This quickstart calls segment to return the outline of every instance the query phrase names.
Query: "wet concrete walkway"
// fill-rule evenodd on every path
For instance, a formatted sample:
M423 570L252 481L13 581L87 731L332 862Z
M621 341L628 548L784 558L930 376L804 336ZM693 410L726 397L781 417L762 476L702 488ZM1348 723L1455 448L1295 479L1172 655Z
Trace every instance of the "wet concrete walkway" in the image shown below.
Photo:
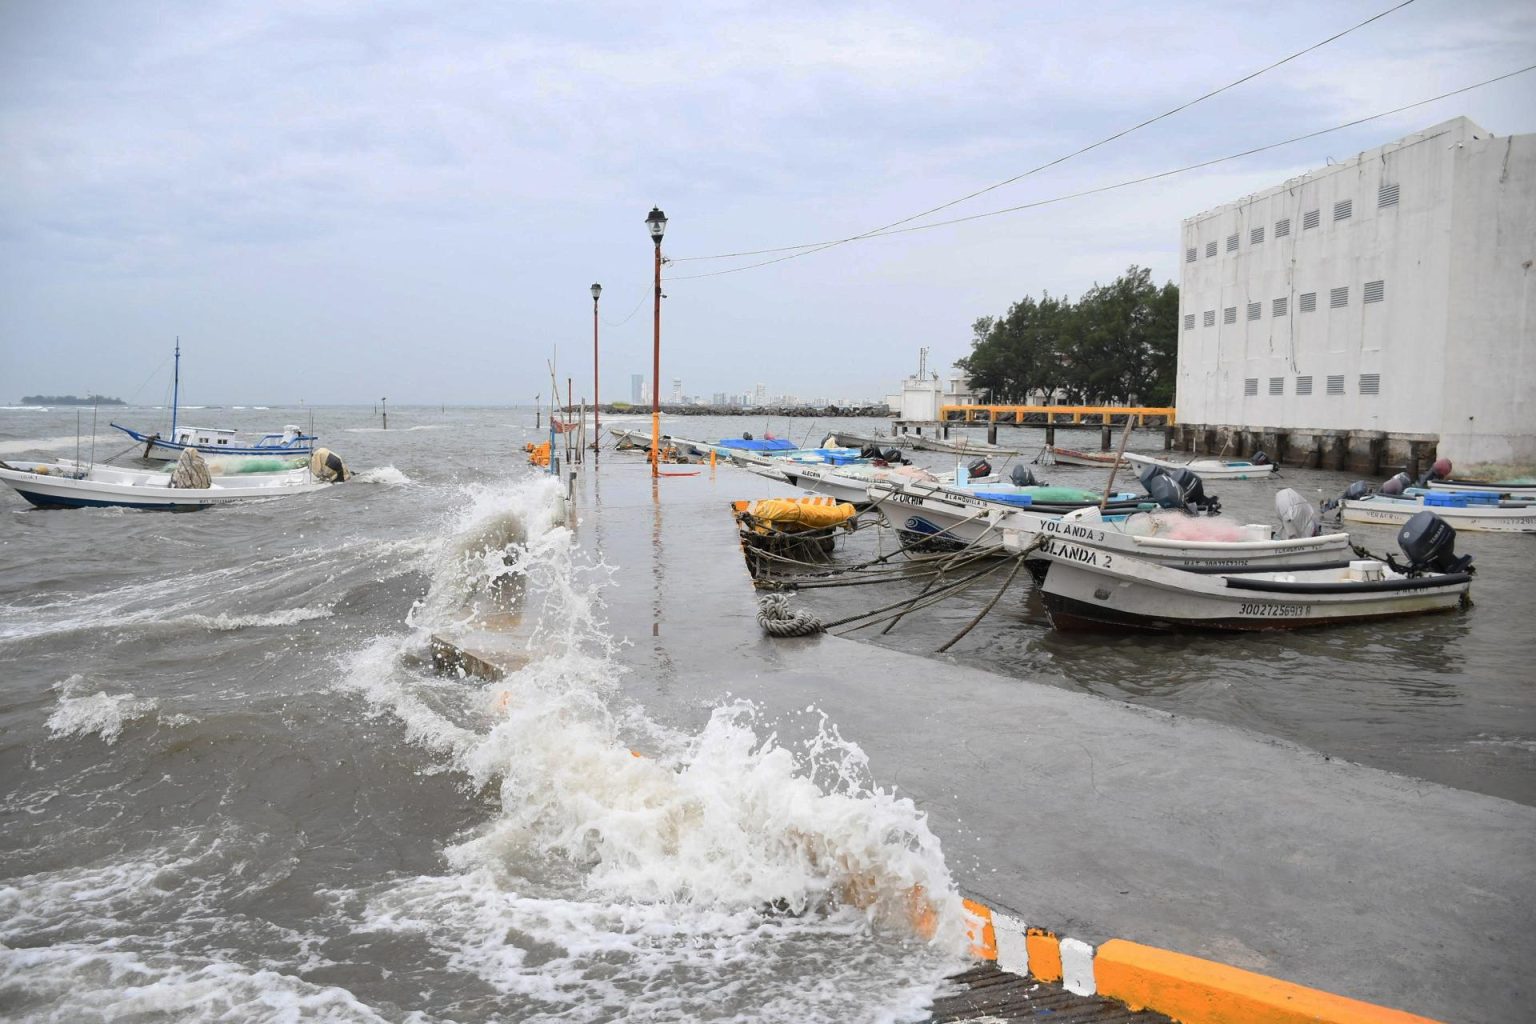
M950 867L968 895L1033 924L1094 943L1114 937L1171 949L1335 993L1453 1022L1495 1024L1528 1018L1536 934L1536 809L1344 762L1275 738L827 636L775 641L764 638L728 507L731 500L796 492L732 467L654 481L641 457L607 451L577 475L576 504L581 543L618 570L606 612L614 635L626 637L624 690L658 718L696 728L725 694L752 699L787 720L814 703L868 754L874 779L917 801L942 839Z

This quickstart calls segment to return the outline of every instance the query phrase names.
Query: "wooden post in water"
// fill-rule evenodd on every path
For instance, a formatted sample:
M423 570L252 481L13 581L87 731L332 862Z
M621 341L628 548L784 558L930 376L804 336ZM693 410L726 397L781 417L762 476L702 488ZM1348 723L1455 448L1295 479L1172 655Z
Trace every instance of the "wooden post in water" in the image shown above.
M381 403L380 405L382 417L382 428L387 430L387 398L381 398Z
M1133 420L1128 418L1119 445L1115 461L1112 465L1104 493L1100 503L1101 510L1106 507L1118 469L1122 460L1132 428Z

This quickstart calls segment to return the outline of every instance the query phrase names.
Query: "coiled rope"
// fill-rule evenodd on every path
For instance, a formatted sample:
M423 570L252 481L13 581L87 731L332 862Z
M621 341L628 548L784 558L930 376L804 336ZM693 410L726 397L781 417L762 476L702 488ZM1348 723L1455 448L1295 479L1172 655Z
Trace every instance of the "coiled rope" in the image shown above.
M805 609L791 610L787 595L780 593L769 593L759 599L758 621L769 636L780 637L807 636L826 631L825 627L819 618Z

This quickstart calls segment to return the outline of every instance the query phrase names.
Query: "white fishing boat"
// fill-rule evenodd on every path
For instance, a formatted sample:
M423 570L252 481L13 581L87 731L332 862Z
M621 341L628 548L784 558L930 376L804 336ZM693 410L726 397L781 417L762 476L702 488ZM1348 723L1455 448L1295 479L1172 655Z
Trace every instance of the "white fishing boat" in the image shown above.
M179 341L175 349L175 365L173 376L172 418L169 438L163 437L158 432L146 433L114 423L108 424L144 446L142 458L153 461L175 461L184 450L192 449L208 455L225 456L309 456L314 450L315 435L305 434L297 425L286 425L280 432L268 433L247 444L240 443L237 431L231 429L197 427L179 424Z
M1004 549L1028 555L1032 568L1041 578L1053 560L1074 561L1092 566L1105 559L1132 557L1166 565L1212 569L1316 568L1350 559L1353 551L1348 533L1317 534L1318 518L1312 507L1293 490L1287 488L1276 494L1276 505L1282 525L1278 531L1264 524L1234 524L1217 517L1196 516L1179 509L1158 509L1105 519L1096 507L1070 512L1058 518L1018 519L1001 530Z
M905 434L897 435L873 434L845 431L836 431L831 436L833 445L862 448L874 446L883 451L891 449L912 449L914 436Z
M781 461L767 467L753 467L763 470L763 475L773 475L807 491L832 497L839 501L862 506L871 502L868 490L871 483L888 480L900 482L911 480L936 482L937 478L926 470L909 466L876 466L872 464L831 466Z
M1152 466L1171 471L1186 469L1207 480L1243 480L1264 478L1277 471L1277 466L1272 463L1243 460L1213 459L1198 459L1185 463L1175 462L1150 456L1127 452L1124 456L1125 460L1144 466Z
M213 476L205 471L194 481L201 486L180 486L188 479L179 472L125 468L63 460L52 462L0 462L0 480L14 489L23 499L40 508L122 507L147 510L190 511L223 504L319 491L345 479L349 475L337 456L323 448L312 453L309 466L275 472Z
M889 479L868 484L868 501L881 511L886 523L909 541L925 540L935 546L995 548L1002 554L1004 528L1034 529L1038 520L1054 517L1099 501L1102 495L1071 488L1036 487L1033 494L1014 494L1011 502L929 481L897 481ZM1106 507L1109 515L1121 515L1152 506L1141 496L1122 493L1112 495Z
M1055 465L1100 468L1129 468L1129 463L1112 452L1087 452L1056 446L1046 445L1036 461L1042 465Z
M1051 566L1042 585L1043 599L1056 629L1119 627L1159 631L1190 629L1257 631L1339 624L1453 610L1466 604L1471 578L1466 571L1470 558L1454 558L1454 529L1429 512L1403 529L1403 544L1414 568L1403 573L1377 560L1359 559L1315 569L1299 567L1206 571L1163 564L1146 559L1104 552L1091 562L1047 553Z
M1536 533L1536 501L1501 501L1492 493L1470 495L1464 492L1437 491L1426 494L1406 495L1367 494L1359 497L1344 497L1339 503L1340 516L1345 521L1376 525L1399 526L1418 513L1429 509L1459 530L1487 532Z
M1474 481L1455 479L1441 479L1431 478L1426 481L1427 489L1479 494L1491 494L1502 499L1536 501L1536 483L1527 478L1502 481Z
M910 439L912 447L918 450L956 454L977 455L1014 456L1021 454L1021 449L1011 448L963 437L949 438L914 436Z

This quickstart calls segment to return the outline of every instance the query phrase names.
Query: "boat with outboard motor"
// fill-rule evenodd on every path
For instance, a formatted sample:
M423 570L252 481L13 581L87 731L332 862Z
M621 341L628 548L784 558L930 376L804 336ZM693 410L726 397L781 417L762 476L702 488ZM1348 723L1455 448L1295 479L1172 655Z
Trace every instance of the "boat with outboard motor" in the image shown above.
M1470 587L1470 556L1454 556L1454 528L1427 510L1408 522L1399 533L1399 543L1409 560L1407 567L1372 559L1343 560L1324 567L1205 568L1162 564L1145 558L1110 554L1092 561L1076 560L1058 553L1045 554L1051 565L1042 585L1043 599L1055 629L1115 627L1157 631L1192 629L1255 631L1322 626L1452 610L1466 605Z
M1259 569L1271 567L1314 567L1349 558L1353 549L1347 532L1320 533L1321 520L1313 507L1292 488L1278 491L1275 501L1279 530L1260 524L1234 524L1217 517L1192 515L1185 509L1159 508L1106 518L1095 505L1054 518L1018 518L1001 528L1003 548L1011 552L1027 554L1029 569L1042 580L1054 559L1094 564L1106 559L1133 557L1168 565L1209 568Z
M1089 505L1099 505L1103 493L1073 488L1038 486L1032 489L1014 489L1006 501L932 481L898 481L889 479L869 483L867 492L870 503L879 509L887 524L909 542L921 541L936 548L996 548L1001 555L1005 526L1031 527L1036 520L1055 517ZM1155 507L1145 495L1122 492L1111 495L1104 507L1106 515L1123 515Z
M1135 453L1126 452L1123 457L1127 461L1150 467L1172 470L1186 469L1208 480L1243 480L1264 478L1277 471L1277 466L1267 460L1262 452L1256 454L1252 460L1196 459L1184 464Z
M141 457L151 461L176 461L184 450L196 450L206 455L228 456L309 456L314 450L315 434L305 434L297 425L285 425L280 432L268 433L248 444L238 444L238 432L232 429L195 427L178 423L179 401L179 340L174 353L173 387L170 436L165 438L157 432L145 433L113 422L108 424L144 446Z
M1047 466L1054 465L1099 468L1130 468L1130 464L1123 458L1112 452L1092 453L1050 445L1046 445L1034 461L1038 464Z
M197 451L185 450L174 467L164 470L134 469L64 460L52 462L0 462L0 479L31 504L40 508L122 507L147 510L188 511L229 503L317 491L346 480L350 475L341 459L329 450L321 447L310 454L307 466L264 472L213 473Z
M1432 490L1396 495L1355 491L1354 484L1336 504L1342 521L1376 525L1398 526L1425 510L1432 511L1460 530L1483 532L1536 533L1536 501L1502 501L1494 493L1477 493L1442 490Z
M962 437L952 438L919 436L911 437L911 445L914 449L926 451L965 455L996 456L1015 456L1020 454L1022 450Z

